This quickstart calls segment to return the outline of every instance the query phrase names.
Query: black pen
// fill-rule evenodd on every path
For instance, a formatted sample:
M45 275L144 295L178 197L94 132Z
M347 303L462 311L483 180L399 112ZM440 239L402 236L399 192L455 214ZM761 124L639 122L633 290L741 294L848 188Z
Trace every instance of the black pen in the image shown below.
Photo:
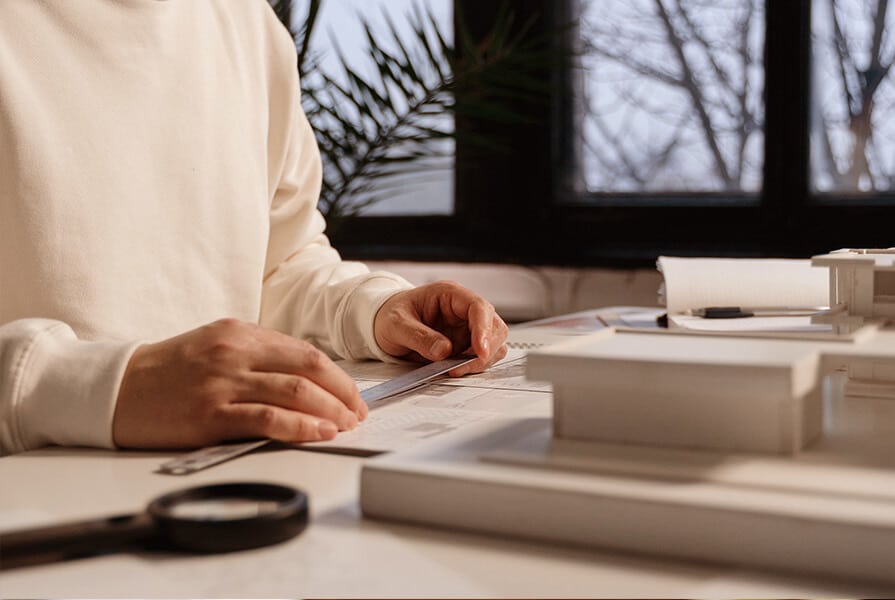
M829 309L829 307L816 306L812 307L752 307L730 306L714 306L687 310L687 314L708 319L723 319L753 317L800 316L810 316L818 314Z

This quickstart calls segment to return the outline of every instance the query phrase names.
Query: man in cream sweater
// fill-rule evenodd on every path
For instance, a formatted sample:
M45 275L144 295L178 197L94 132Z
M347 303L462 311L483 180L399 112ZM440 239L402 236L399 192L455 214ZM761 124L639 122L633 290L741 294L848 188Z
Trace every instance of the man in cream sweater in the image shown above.
M327 357L435 360L469 350L479 358L453 375L485 369L505 354L506 327L489 303L456 284L440 283L414 288L397 276L341 260L324 235L324 221L316 208L322 168L312 131L301 109L293 42L263 0L1 0L0 5L0 453L11 453L50 444L108 447L193 447L235 438L266 437L290 441L322 440L356 426L367 414L354 382Z

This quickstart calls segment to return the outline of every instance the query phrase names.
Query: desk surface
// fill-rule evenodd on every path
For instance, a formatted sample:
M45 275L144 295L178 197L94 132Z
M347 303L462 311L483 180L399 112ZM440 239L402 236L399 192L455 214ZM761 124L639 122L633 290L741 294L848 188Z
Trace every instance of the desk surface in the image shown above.
M0 529L139 511L158 494L184 487L229 481L255 480L277 482L301 488L310 495L311 519L308 527L299 537L277 546L225 555L202 556L150 553L112 555L0 572L0 597L548 597L865 597L892 596L895 590L865 583L802 577L640 555L582 549L373 521L359 515L359 477L364 458L277 447L271 447L183 478L153 473L159 464L177 453L119 452L78 449L46 449L0 459ZM867 419L891 421L895 414L895 401L876 407L886 414L862 410ZM547 394L543 405L532 409L532 414L549 414ZM841 407L842 399L826 408Z
M136 511L155 495L181 487L216 482L251 479L279 482L303 488L311 496L311 525L298 537L279 546L213 557L160 554L120 554L0 572L1 597L302 597L560 597L569 596L782 597L837 596L862 597L892 595L893 590L867 584L750 571L643 556L591 551L462 533L377 522L362 518L358 510L359 472L364 459L274 447L184 478L176 478L152 473L159 463L174 454L60 449L48 449L0 459L0 523L5 529L12 522L35 524L38 520L57 521Z

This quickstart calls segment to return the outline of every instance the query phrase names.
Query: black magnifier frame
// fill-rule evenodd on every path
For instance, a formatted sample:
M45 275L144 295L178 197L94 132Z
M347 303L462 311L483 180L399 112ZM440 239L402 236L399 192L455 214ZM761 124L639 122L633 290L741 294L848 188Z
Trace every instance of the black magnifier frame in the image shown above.
M276 544L296 536L305 528L308 518L308 500L305 492L278 484L247 482L217 484L191 488L165 494L151 501L145 512L69 523L60 525L0 533L0 570L128 549L157 549L207 553L231 552Z

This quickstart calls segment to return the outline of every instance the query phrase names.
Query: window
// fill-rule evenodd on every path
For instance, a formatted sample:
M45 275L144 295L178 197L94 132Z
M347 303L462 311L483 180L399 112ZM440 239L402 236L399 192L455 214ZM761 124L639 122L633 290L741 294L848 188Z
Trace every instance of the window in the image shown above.
M536 68L554 92L544 100L506 106L529 117L520 123L458 115L453 205L437 214L373 213L346 220L330 235L346 257L509 261L558 264L649 265L662 253L743 256L806 256L838 247L895 246L890 224L895 222L895 86L890 72L895 44L889 33L895 17L881 0L511 0L518 26L534 23L526 34L569 59ZM500 0L455 0L473 36L485 36L499 13ZM504 149L484 154L463 139L464 131L488 137Z
M651 0L605 0L582 3L580 21L582 83L578 84L582 184L589 192L712 192L727 191L753 193L760 191L763 161L764 13L763 1L741 0L658 2Z
M387 147L391 138L401 136L402 122L425 119L425 124L447 132L453 132L453 116L449 113L421 115L427 108L416 101L426 97L426 90L412 85L403 88L392 83L384 83L369 50L371 43L366 30L367 25L379 49L398 58L405 48L409 51L420 80L431 86L437 85L438 77L420 46L415 28L422 26L433 42L435 29L447 36L452 33L453 0L338 0L321 2L310 44L312 67L304 76L303 87L314 94L309 116L320 134L321 129L343 137L347 132L330 112L314 110L313 100L338 107L341 116L359 126L367 134L354 143L361 146L343 154L338 167L326 159L335 155L325 135L320 141L324 154L325 180L341 183L340 174L356 175L357 185L347 185L343 193L331 200L325 195L324 202L342 203L340 207L322 206L325 212L356 212L362 216L452 215L454 202L453 143L451 139L427 140L425 145L434 156L398 164L398 173L382 177L363 174L392 168L383 161L371 161L364 167L361 163L370 155L363 143L368 140L384 139ZM365 115L334 86L354 91L349 70L368 82L375 83L394 110ZM296 0L292 3L293 31L301 31L307 17L311 0ZM391 145L384 155L396 158L418 150L409 142Z
M829 0L814 3L812 31L814 52L811 131L812 141L811 170L813 191L825 193L820 197L835 198L837 194L892 192L895 187L895 79L890 72L895 53L895 40L890 33L895 25L895 12L888 10L888 2L849 0Z

